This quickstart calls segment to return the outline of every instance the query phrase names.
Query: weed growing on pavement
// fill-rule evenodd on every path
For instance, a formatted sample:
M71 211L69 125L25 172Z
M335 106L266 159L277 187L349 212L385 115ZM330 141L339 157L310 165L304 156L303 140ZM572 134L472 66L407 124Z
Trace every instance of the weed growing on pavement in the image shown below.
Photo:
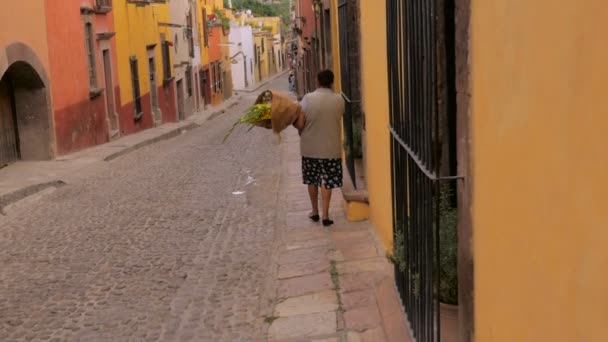
M335 260L332 260L330 264L330 273L332 281L334 288L333 288L336 292L338 303L338 310L339 312L343 312L346 310L344 310L340 292L340 284L339 275L337 269L337 264Z
M276 320L280 317L274 316L266 316L264 320L264 322L270 325Z

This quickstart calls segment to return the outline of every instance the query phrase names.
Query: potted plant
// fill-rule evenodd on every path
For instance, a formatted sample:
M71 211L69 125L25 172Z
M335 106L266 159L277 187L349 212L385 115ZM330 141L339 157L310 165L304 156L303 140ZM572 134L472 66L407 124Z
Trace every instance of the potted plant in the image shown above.
M458 315L459 311L458 306L458 288L457 265L458 235L457 225L458 223L457 210L452 204L452 192L449 184L444 184L440 187L439 200L439 246L440 260L438 269L434 270L435 279L439 279L438 296L440 304L440 326L441 340L445 342L458 342ZM390 261L396 265L402 273L408 268L406 259L405 242L402 234L396 234L393 246L393 253L388 256ZM418 296L419 286L419 274L412 274L413 288L414 294ZM437 278L437 271L440 278Z
M224 35L225 36L229 35L230 31L230 19L229 19L224 11L219 9L215 8L214 13L219 20L219 24L221 24L223 33Z
M458 288L457 265L458 233L457 226L458 222L456 208L451 204L452 192L449 184L444 184L440 187L439 210L439 251L440 255L439 274L439 293L442 341L449 342L458 340Z

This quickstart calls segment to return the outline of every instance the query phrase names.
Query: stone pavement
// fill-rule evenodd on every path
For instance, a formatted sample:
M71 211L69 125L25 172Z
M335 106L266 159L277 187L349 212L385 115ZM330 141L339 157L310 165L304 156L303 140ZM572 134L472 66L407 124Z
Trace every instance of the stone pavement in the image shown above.
M269 132L258 128L246 133L246 127L239 127L224 145L222 139L226 131L253 99L245 95L241 104L228 112L170 140L162 141L109 161L98 161L63 175L64 185L31 201L7 209L5 215L0 215L0 341L266 341L268 326L263 320L271 311L271 290L274 277L272 271L282 226L277 222L281 176L281 147ZM286 87L287 81L279 78L271 87Z
M339 191L334 194L330 214L336 224L327 230L319 223L314 223L307 218L311 206L305 188L301 183L301 177L298 138L294 129L284 135L283 151L284 161L287 165L282 188L286 189L283 200L286 207L284 221L286 226L277 264L277 280L274 312L265 319L270 323L269 341L320 341L335 342L342 341L355 342L410 341L403 311L399 303L394 285L393 270L368 223L352 223L346 221L342 204L342 195Z
M64 170L46 178L63 180L39 194L9 205L0 219L0 341L310 341L394 341L402 331L403 316L394 293L391 268L366 223L346 223L337 193L332 210L337 225L328 231L307 221L308 201L300 181L297 137L292 129L285 134L282 145L266 130L238 128L225 144L220 143L224 134L237 117L256 97L250 93L225 115L213 116L199 127L182 131L174 138L113 158L94 149L83 152L76 158L53 162L67 165ZM286 77L271 81L270 87L281 89L287 88Z
M37 161L31 162L21 161L0 169L0 209L6 205L29 195L44 188L53 186L67 175L101 161L109 161L146 146L175 137L197 127L232 108L241 101L242 96L235 96L221 105L209 108L205 111L194 113L185 120L173 123L167 123L138 133L125 136L111 142L71 154L60 157L52 161Z
M0 211L5 206L37 192L58 187L65 177L83 168L102 161L109 161L146 146L165 140L173 138L198 127L220 115L227 112L240 103L244 96L249 98L249 104L257 93L248 94L235 92L235 96L220 105L211 107L206 110L194 113L183 121L172 123L167 123L138 133L125 136L111 142L58 158L52 161L19 162L4 168L0 168ZM282 89L287 89L285 71L257 85L245 92L260 91L270 86Z

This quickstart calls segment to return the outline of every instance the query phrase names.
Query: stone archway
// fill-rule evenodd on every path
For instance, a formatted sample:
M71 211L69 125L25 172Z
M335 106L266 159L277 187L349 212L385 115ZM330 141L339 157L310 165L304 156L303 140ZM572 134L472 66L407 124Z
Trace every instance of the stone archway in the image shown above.
M18 160L50 160L53 156L51 115L48 86L48 79L40 62L31 49L23 44L17 43L9 46L4 50L0 50L0 103L0 168Z

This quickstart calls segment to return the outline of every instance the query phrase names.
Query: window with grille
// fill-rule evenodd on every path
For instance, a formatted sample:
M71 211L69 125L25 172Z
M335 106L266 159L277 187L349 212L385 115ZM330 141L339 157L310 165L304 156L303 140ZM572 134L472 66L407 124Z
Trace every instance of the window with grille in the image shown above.
M212 87L213 93L216 93L217 91L217 83L215 63L213 63L211 67L212 71Z
M112 0L96 0L96 4L97 8L108 8L112 7Z
M186 70L186 84L188 97L192 97L193 93L193 85L192 80L193 82L192 75L192 68L190 65Z
M189 48L189 53L190 57L194 57L194 38L192 21L192 17L190 13L187 16L187 33Z
M94 46L93 41L94 41L93 32L93 28L91 23L85 23L85 40L88 65L89 78L90 84L90 88L93 89L97 88L97 79L96 75Z
M205 98L206 85L207 81L205 77L204 71L200 70L202 71L199 71L199 75L200 91L200 95L201 97Z
M203 18L202 16L203 23L203 27L204 45L205 47L209 47L209 31L207 11L204 7L203 12Z
M136 57L132 56L130 59L130 68L132 84L132 88L135 107L135 119L138 120L143 116L142 101L141 103L140 85L138 67L138 61Z
M223 83L223 79L221 69L221 63L217 63L217 68L218 84L218 88L220 92L222 91Z
M167 81L171 79L172 78L171 69L170 49L169 42L163 40L162 44L162 48L163 68L163 72L164 80Z

